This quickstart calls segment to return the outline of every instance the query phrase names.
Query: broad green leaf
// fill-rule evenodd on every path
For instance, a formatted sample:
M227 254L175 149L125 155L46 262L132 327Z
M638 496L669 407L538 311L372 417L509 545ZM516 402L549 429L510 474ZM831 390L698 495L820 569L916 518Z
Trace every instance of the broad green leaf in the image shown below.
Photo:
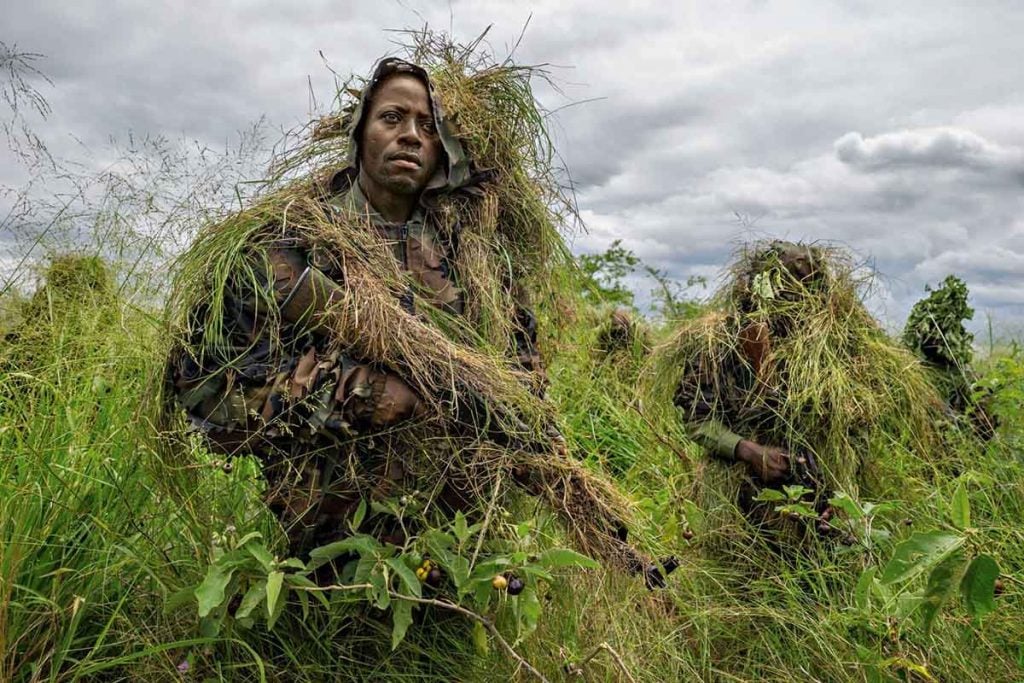
M494 575L504 571L512 562L506 557L497 557L475 565L471 575L471 579L478 579L490 581Z
M353 533L357 532L360 526L366 517L367 509L367 504L365 499L360 499L360 502L349 524Z
M472 589L475 607L480 611L485 611L489 603L494 590L491 584L491 580L486 578L481 578L471 582Z
M242 547L246 545L251 542L262 539L262 533L257 531L253 531L244 535L237 543L237 547Z
M297 591L296 594L299 600L304 620L309 618L309 593L305 591Z
M307 577L295 574L289 574L285 576L285 581L291 586L298 588L317 588L317 585ZM297 590L299 594L311 593L324 607L329 607L330 602L325 592L317 590L315 591L309 591Z
M234 569L225 569L215 564L209 566L203 582L195 589L194 593L198 603L198 613L201 618L208 616L213 610L224 602L225 589L231 579Z
M788 500L787 496L779 490L770 488L763 488L754 499L755 501L764 502L783 502Z
M522 593L514 598L517 602L519 611L521 628L519 635L519 639L526 637L536 629L541 612L541 605L534 586L529 586L524 589Z
M375 567L373 571L369 574L368 580L372 587L371 591L372 599L374 606L381 610L385 610L391 605L391 597L389 591L388 582L381 567Z
M226 610L221 610L214 614L209 615L200 619L199 632L200 636L206 638L213 638L219 635L222 627L224 616Z
M357 562L352 579L352 583L362 584L368 582L377 565L377 558L368 555L360 558Z
M417 597L421 597L422 593L421 585L413 570L409 568L401 558L397 557L393 557L386 560L386 563L393 569L407 589L406 593L411 594Z
M865 502L863 505L865 516L871 516L878 517L891 511L897 509L897 504L890 502L873 503Z
M971 563L963 577L961 584L961 590L966 608L973 617L980 619L997 608L994 598L995 581L998 579L1000 571L998 565L994 559L988 555L978 555Z
M239 547L227 552L219 555L213 564L219 567L224 571L233 570L246 565L253 565L252 561L253 557L245 547Z
M399 516L398 511L390 501L385 501L371 500L370 505L372 511L377 514L382 514L396 517Z
M549 583L554 580L550 572L549 572L538 564L527 564L521 566L520 569L524 574L535 576Z
M483 625L475 620L472 632L472 638L476 652L480 656L486 656L489 651L489 646L488 635Z
M871 528L869 532L870 539L877 544L883 543L890 540L892 535L889 530L880 528Z
M248 617L263 601L266 597L267 593L267 580L261 580L254 583L244 595L239 606L234 615L235 619L240 619Z
M433 529L428 531L421 536L429 549L434 553L439 550L449 549L453 545L454 541L453 537L449 534L439 530Z
M267 621L267 630L272 630L283 611L287 601L286 600L284 595L281 595L277 601L273 611L270 612Z
M870 607L870 600L872 585L874 582L877 571L877 567L873 566L864 570L858 580L854 593L855 604L858 608L867 611Z
M457 511L455 517L453 528L453 532L460 545L465 544L468 539L470 534L466 518L461 511Z
M395 650L404 638L408 629L412 622L412 603L407 600L396 600L392 606L393 629L392 632L392 650Z
M936 565L929 575L922 602L919 609L923 619L923 626L926 633L930 631L934 620L945 603L956 591L967 564L967 560L960 550L949 555L942 561Z
M263 544L253 541L245 544L244 549L258 561L265 571L269 571L273 565L274 559L271 553Z
M288 568L302 570L306 569L306 564L297 558L289 558L277 563L277 567L280 569Z
M818 513L806 503L792 503L785 505L776 507L774 511L786 514L795 513L805 518L818 518Z
M883 584L890 584L914 579L930 569L962 546L966 540L961 536L937 531L916 533L896 547L893 556L884 568L880 579Z
M855 520L863 518L866 515L860 505L853 499L845 493L839 492L834 495L829 501L829 505L842 511L851 519Z
M310 558L309 568L314 569L327 563L338 557L355 551L362 557L372 555L380 548L380 544L370 536L360 534L315 548L310 551Z
M968 493L962 480L958 485L950 501L950 517L953 524L957 529L964 530L970 526L970 507Z
M280 571L273 571L268 574L266 585L267 610L268 618L276 611L278 602L281 597L282 588L284 577L284 573Z
M466 558L447 550L439 549L434 549L431 556L442 568L446 570L457 588L462 588L467 582L469 578L469 562Z
M785 485L783 489L788 499L792 501L796 501L803 497L804 495L814 493L813 490L801 485Z
M578 567L591 569L595 569L601 567L599 563L593 559L570 549L562 548L553 548L545 551L537 558L536 563L546 568L552 569L563 567Z
M920 606L923 600L923 591L912 591L914 592L903 593L898 596L896 602L895 617L900 620L904 620L910 617Z

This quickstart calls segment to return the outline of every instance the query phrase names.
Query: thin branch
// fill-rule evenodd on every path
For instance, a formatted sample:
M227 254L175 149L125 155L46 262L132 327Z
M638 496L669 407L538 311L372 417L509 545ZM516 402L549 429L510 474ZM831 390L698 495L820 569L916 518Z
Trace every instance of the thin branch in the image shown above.
M625 677L631 683L636 683L636 680L625 665L620 656L607 642L603 642L598 645L595 648L589 655L579 662L576 666L581 668L594 658L602 650L606 651L610 654Z
M478 540L473 553L470 563L470 571L475 566L478 556L481 551L486 532L488 528L493 511L496 506L502 480L502 478L497 476L491 500L489 504L479 533Z

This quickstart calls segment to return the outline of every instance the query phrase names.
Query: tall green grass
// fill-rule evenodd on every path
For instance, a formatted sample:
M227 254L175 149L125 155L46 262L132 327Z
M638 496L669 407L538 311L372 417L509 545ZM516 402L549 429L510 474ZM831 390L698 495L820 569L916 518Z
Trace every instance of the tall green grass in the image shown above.
M151 399L161 376L163 345L155 312L130 306L116 289L102 292L41 290L5 330L0 372L0 680L181 680L183 676L199 680L500 680L525 676L492 642L486 654L476 649L468 622L440 611L421 613L398 652L390 651L390 623L363 608L336 601L331 610L315 607L307 619L295 605L273 631L234 629L211 639L200 636L193 607L164 612L167 597L200 581L219 537L258 529L273 539L273 525L259 505L260 483L254 463L238 460L230 473L193 438L183 434L171 447L153 425ZM637 355L608 360L594 349L595 323L582 314L565 335L548 341L552 397L561 411L561 424L571 444L595 465L615 473L622 488L644 510L647 528L638 530L652 545L683 559L665 591L648 593L637 580L612 571L567 571L542 593L539 628L513 646L553 681L566 676L565 667L580 664L586 680L898 680L1008 680L1021 678L1024 481L1021 457L1002 436L980 449L974 439L946 439L950 466L932 472L925 500L905 504L887 520L898 540L916 529L943 528L953 489L962 481L971 494L977 543L1001 563L1005 586L997 612L975 625L957 604L948 605L929 636L910 619L900 622L857 610L853 598L858 573L829 546L791 555L751 546L748 557L724 559L703 547L700 525L686 499L700 457L675 425L657 423L636 400ZM1019 391L1020 358L1009 357L989 371L1004 373L1004 392ZM558 524L528 504L513 514L541 519L543 533L559 538ZM1003 402L1001 432L1019 434L1024 420ZM515 642L509 600L494 613L500 628ZM690 542L681 537L687 527L696 533Z

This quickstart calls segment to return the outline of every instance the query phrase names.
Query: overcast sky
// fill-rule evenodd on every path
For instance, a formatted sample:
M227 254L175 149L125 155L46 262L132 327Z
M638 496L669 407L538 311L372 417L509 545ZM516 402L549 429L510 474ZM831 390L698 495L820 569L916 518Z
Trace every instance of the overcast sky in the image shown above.
M598 251L617 238L643 258L682 279L694 274L714 276L738 242L751 236L840 241L873 261L885 276L875 306L892 323L899 323L924 286L954 272L967 280L982 323L986 312L1017 326L1024 316L1024 1L808 1L602 2L593 0L454 2L376 0L360 2L164 2L4 0L0 40L47 56L37 64L54 82L41 88L53 107L52 116L35 128L58 154L101 153L111 135L160 134L224 146L259 116L286 128L303 121L309 111L309 82L320 99L330 99L331 78L320 53L336 71L365 73L377 57L394 50L392 30L429 24L468 40L493 23L489 43L502 56L533 14L516 57L523 62L552 64L565 96L544 90L541 99L551 109L587 99L555 115L556 143L577 185L578 201L590 232L575 239L576 251ZM0 151L0 185L17 181L16 160Z

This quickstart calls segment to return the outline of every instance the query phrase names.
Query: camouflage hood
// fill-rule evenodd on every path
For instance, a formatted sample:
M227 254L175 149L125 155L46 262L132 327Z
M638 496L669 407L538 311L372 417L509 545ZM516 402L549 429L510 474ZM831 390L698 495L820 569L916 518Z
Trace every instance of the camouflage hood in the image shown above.
M384 80L395 74L409 74L421 80L427 88L435 123L445 154L444 163L440 165L433 178L429 180L424 192L434 194L455 190L468 184L472 177L469 160L457 136L453 122L446 116L429 75L422 67L398 58L388 57L378 62L360 94L358 102L347 125L347 133L349 140L349 166L345 171L346 175L354 176L359 167L359 147L358 142L372 95Z

